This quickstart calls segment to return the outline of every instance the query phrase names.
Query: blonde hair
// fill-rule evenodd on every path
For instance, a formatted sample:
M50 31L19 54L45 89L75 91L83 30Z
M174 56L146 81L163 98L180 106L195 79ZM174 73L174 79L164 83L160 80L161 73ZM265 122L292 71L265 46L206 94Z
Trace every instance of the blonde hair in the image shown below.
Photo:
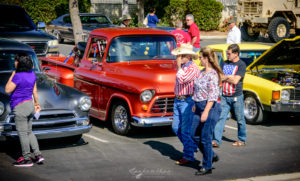
M216 54L213 50L214 49L212 49L208 47L205 47L200 50L200 51L203 57L207 57L208 58L208 62L212 65L213 69L216 70L217 73L219 78L219 85L222 81L221 80L221 75L223 75L223 72L219 65L218 60L218 58Z

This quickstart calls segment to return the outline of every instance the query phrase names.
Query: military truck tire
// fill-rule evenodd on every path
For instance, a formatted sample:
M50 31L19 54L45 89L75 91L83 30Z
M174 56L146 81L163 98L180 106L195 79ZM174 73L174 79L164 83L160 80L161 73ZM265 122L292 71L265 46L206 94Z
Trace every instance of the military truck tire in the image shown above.
M250 94L245 94L244 101L244 113L245 119L247 124L251 124L253 125L262 123L266 120L267 116L267 112L263 111L261 106L260 106L258 101L255 97L254 95Z
M290 26L288 22L285 18L281 17L276 17L272 19L268 27L268 34L270 38L271 41L276 42L280 41L281 40L289 37L290 35Z
M122 102L117 102L119 103L115 103L112 107L111 116L111 121L114 132L120 135L127 135L131 133L133 129L131 128L133 127L130 122L131 118L130 112L128 107L126 103Z
M241 30L241 36L244 41L254 41L258 38L259 34L260 33L249 34L248 31L248 25L245 23L244 23L240 30Z

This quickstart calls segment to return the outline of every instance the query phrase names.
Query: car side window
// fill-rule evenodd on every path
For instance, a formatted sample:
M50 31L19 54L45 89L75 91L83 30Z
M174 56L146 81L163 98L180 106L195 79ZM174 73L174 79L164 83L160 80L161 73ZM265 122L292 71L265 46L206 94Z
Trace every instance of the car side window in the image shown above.
M67 24L71 23L71 19L70 16L67 16L63 18L64 23L68 23Z
M91 61L95 61L96 58L97 62L101 62L103 58L107 43L108 42L104 39L94 38L92 38L89 49L88 58Z

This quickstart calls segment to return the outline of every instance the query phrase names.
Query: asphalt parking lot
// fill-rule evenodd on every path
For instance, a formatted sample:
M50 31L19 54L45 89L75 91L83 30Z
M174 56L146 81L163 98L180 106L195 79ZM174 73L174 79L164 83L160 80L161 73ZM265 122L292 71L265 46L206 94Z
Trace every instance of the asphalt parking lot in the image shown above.
M137 130L134 135L127 137L117 135L112 132L109 125L96 119L92 119L93 127L91 131L83 136L81 140L76 144L67 142L69 140L44 140L40 142L41 150L45 158L45 163L42 165L35 165L30 168L16 168L12 164L20 155L20 150L18 142L10 143L0 143L0 180L114 180L134 180L138 179L149 180L198 180L200 176L194 176L194 172L199 168L199 164L201 160L201 153L196 153L196 163L185 166L176 166L174 162L182 157L182 145L172 131L170 127L161 127L142 129ZM228 120L225 130L222 147L215 149L220 157L220 161L214 164L213 175L202 176L200 180L224 180L285 173L300 172L300 126L299 117L291 117L287 115L277 115L272 117L270 121L261 125L248 125L247 130L248 138L246 147L231 147L231 143L236 140L237 131L235 120Z
M214 164L213 174L204 176L195 176L194 173L199 167L202 157L200 153L195 153L196 161L192 164L185 166L176 166L174 162L182 157L182 146L178 139L173 133L170 127L159 127L138 129L135 134L127 137L120 136L112 132L111 128L108 124L96 119L91 119L93 126L92 130L83 136L79 142L75 143L65 139L44 140L40 141L40 147L46 162L42 165L35 165L29 168L16 168L12 164L21 154L21 150L18 142L0 142L0 181L19 180L25 181L54 180L78 181L87 180L200 180L228 180L278 174L300 172L300 115L296 116L285 114L273 114L266 123L259 125L247 125L247 132L248 138L246 147L232 147L231 145L237 138L237 126L234 120L228 120L223 137L223 145L215 150L220 157L220 161ZM63 54L68 55L73 46L71 42L60 45L60 50ZM202 40L200 46L205 46L209 44L221 43L225 40ZM261 43L273 45L267 41L260 42Z

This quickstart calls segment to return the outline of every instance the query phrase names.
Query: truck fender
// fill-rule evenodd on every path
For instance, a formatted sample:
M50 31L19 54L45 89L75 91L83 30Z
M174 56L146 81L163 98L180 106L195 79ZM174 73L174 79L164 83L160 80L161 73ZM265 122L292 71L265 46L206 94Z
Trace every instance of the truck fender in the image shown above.
M124 101L128 106L130 113L131 115L132 113L132 107L128 98L122 94L118 93L113 93L115 94L112 94L108 102L106 112L105 120L107 120L110 115L111 111L111 107L114 101L118 100L120 101Z

